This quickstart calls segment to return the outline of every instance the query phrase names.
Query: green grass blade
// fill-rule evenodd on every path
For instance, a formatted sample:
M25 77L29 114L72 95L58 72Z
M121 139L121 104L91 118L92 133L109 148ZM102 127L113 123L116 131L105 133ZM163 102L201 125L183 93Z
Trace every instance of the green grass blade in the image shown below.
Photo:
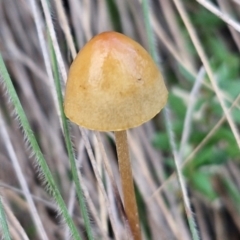
M2 202L2 198L0 195L0 229L2 232L3 239L7 240L11 240L10 234L9 231L8 225L5 214L4 208Z
M44 176L44 180L47 184L47 188L54 198L57 204L58 208L70 230L70 232L72 235L73 239L81 239L75 225L74 225L73 221L68 212L66 206L58 189L46 162L40 149L33 132L32 131L29 123L23 109L16 92L3 60L0 53L0 73L7 89L7 91L14 106L17 115L24 132L27 140L30 145L33 152L36 158L38 166L39 164L41 172Z
M183 196L184 203L188 222L192 236L193 240L199 240L200 238L197 228L196 222L192 213L191 208L190 202L187 191L183 175L181 171L179 159L177 151L174 133L172 129L173 129L169 113L170 110L168 105L167 107L167 104L163 111L164 113L165 121L168 135L173 154L174 156L175 164L180 185ZM143 0L142 3L143 12L144 16L144 20L147 34L149 46L150 46L150 53L154 60L158 65L160 68L159 63L159 58L157 54L156 44L155 43L154 39L154 35L150 22L149 14L150 10L149 5L149 1L147 0Z
M78 177L78 174L73 148L71 142L70 136L69 129L66 117L64 113L63 104L63 95L62 95L60 79L57 62L55 52L53 48L51 40L49 40L50 44L50 48L52 57L53 70L54 74L54 78L57 94L60 111L61 118L63 127L64 135L71 167L73 179L76 187L76 191L80 205L80 207L84 221L88 238L89 240L93 240L93 235L89 218L83 192L81 185L81 183ZM81 174L80 170L79 174Z
M147 35L149 50L150 54L158 66L160 65L159 62L159 55L157 53L156 49L156 45L154 36L151 25L149 17L149 11L150 13L149 4L149 0L143 0L142 2L142 6L144 18L144 21Z

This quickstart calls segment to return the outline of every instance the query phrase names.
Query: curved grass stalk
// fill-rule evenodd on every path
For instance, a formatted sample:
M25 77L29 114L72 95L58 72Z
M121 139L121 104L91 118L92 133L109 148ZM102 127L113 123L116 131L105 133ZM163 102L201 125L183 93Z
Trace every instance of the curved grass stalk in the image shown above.
M23 173L22 168L17 157L17 155L14 150L11 140L5 125L6 125L1 112L0 110L0 134L4 140L5 146L14 168L17 177L21 187L23 189L24 195L29 207L29 211L35 226L38 236L43 240L47 240L48 238L41 219L30 192L29 187Z
M0 195L0 234L2 230L2 233L3 239L7 240L11 240L10 232L9 231L8 224L6 218L4 209L2 201L2 197Z
M179 154L178 155L175 139L175 137L170 120L170 113L169 115L170 110L169 108L165 108L164 114L166 125L168 135L173 155L177 173L178 178L183 197L184 205L187 218L193 240L200 240L200 238L199 233L197 229L197 225L194 216L194 214L191 208L190 200L188 194L186 185L184 177L181 170Z
M60 78L58 70L57 62L55 52L52 46L52 43L50 39L50 48L52 55L53 70L54 74L54 78L57 94L59 106L61 119L63 127L64 137L67 148L69 159L70 161L72 174L74 182L76 187L76 191L80 205L80 207L83 217L88 237L89 240L93 240L93 235L89 218L87 211L86 203L85 203L83 191L81 185L81 183L77 175L82 173L80 171L78 172L77 167L76 165L74 153L70 137L69 129L66 117L64 113L63 104L63 98L61 88Z
M169 114L169 107L167 106L163 109L165 120L168 135L174 158L174 160L177 172L180 185L183 196L184 204L187 217L193 240L198 240L200 239L199 234L197 230L196 223L192 212L191 209L190 201L188 195L186 186L183 175L181 171L178 154L177 153L175 138ZM154 34L152 28L150 24L149 12L150 12L148 0L143 0L142 2L142 6L144 15L144 19L145 23L149 46L150 46L150 53L154 60L160 68L159 63L159 57L158 57L155 43L154 38Z
M16 92L12 82L5 65L0 53L0 73L7 89L9 96L14 106L16 114L23 129L23 131L26 137L27 142L29 143L32 150L36 158L38 164L44 177L44 181L46 184L48 190L54 198L56 202L60 212L69 228L72 235L73 239L81 239L76 227L73 221L68 212L65 204L60 193L49 169L34 135L32 131L29 123L23 109Z

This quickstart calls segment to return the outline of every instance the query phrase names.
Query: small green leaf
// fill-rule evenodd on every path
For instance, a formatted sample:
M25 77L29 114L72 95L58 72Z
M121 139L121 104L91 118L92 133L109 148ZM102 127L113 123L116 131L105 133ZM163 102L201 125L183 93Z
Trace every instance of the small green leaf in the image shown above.
M222 82L220 84L220 88L225 90L224 91L229 95L227 96L229 96L233 99L235 99L239 93L240 91L240 83L239 85L240 80L239 78L235 79L225 78L227 79L222 80ZM229 69L231 69L230 67Z
M170 93L169 95L168 102L171 107L171 108L175 115L176 114L178 118L184 119L186 111L186 106L181 98L175 95Z
M216 199L217 196L211 184L211 175L202 171L198 171L194 172L189 179L190 183L195 190L200 192L206 197L210 200L212 201L212 200Z
M224 23L217 17L213 14L209 14L208 10L207 10L203 8L198 8L200 9L197 9L197 14L195 14L196 12L194 12L193 11L191 21L192 19L193 24L203 28L205 32L209 32L209 31L213 30L222 26L224 26Z
M169 151L170 149L169 141L168 138L167 133L161 132L162 133L155 134L155 135L152 142L153 142L154 147L158 148L163 151Z
M226 151L226 150L218 148L220 147L211 146L213 147L209 147L205 148L197 154L197 155L192 161L187 164L186 171L196 171L201 167L203 167L209 165L220 165L225 163L229 158Z

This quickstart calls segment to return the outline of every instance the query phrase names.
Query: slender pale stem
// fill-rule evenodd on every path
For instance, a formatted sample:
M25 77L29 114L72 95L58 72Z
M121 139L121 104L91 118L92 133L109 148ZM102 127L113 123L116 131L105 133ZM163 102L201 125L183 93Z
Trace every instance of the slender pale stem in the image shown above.
M124 206L125 210L129 223L132 233L134 240L141 240L141 234L139 220L138 212L135 195L133 181L129 152L127 140L127 135L126 131L119 131L115 132L116 141L116 145L118 158L119 169L121 177L122 187L124 202Z

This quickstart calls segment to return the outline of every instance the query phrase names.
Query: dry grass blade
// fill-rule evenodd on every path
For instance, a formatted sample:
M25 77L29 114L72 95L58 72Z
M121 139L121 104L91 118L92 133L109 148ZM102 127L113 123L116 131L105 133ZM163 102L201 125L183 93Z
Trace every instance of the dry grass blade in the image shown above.
M141 169L144 169L143 174L144 178L147 182L150 189L147 190L150 191L148 190L154 191L156 187L154 182L144 160L141 156L143 155L140 150L137 146L135 141L132 139L131 135L129 135L129 139L130 147L134 153L135 155L135 157L139 163L140 166L142 166ZM163 200L162 196L156 195L156 200L168 223L176 239L183 239L182 236L182 235L177 226L173 218L164 201ZM150 208L152 207L150 206L149 206Z
M2 200L4 208L6 212L7 217L9 222L10 228L10 232L13 237L14 235L16 240L17 239L29 240L29 239L26 233L17 219L14 215L12 211L4 200L3 202Z
M108 157L107 155L99 132L94 133L96 134L98 148L100 149L101 155L103 159L104 169L105 167L106 173L107 173L110 180L111 185L113 189L114 196L117 203L118 208L121 215L121 218L124 224L126 230L128 227L126 221L126 216L124 211L123 210L122 206L122 202L119 191L118 192L117 184L114 178L113 174ZM128 234L130 237L130 232Z
M218 0L219 5L222 11L223 11L229 14L230 15L234 14L233 11L233 7L232 9L230 5L228 4L230 3L228 3L223 0ZM235 42L237 46L239 51L240 51L240 39L239 34L233 27L229 26L228 25L229 31L230 31L234 41L235 41Z
M216 79L212 70L208 59L204 51L201 43L192 24L191 23L186 12L181 0L173 0L183 20L195 47L204 66L209 77L214 90L217 96L224 113L230 126L239 148L240 148L240 136L237 128L236 125L233 120L232 117L227 110L227 108L221 93L221 91L218 86L217 83Z
M240 107L240 62L239 58L240 40L240 1L210 0L182 1L147 0L148 6L152 6L149 24L155 33L154 44L148 45L148 32L144 25L145 15L141 4L145 1L129 0L115 0L99 1L77 0L50 1L45 0L0 1L0 52L32 130L63 199L67 206L66 211L76 228L76 234L84 240L88 238L81 208L77 200L78 192L74 186L60 113L54 80L60 77L61 83L60 89L63 94L70 64L84 44L94 36L104 31L118 31L132 38L148 49L154 49L154 54L159 61L168 87L169 95L168 103L171 109L171 116L168 116L175 139L170 146L163 115L159 114L151 121L136 129L130 129L128 133L130 145L131 161L140 219L142 238L150 240L191 240L191 236L184 208L184 203L178 181L172 151L186 183L189 200L186 205L188 215L190 202L199 227L199 232L204 240L217 240L225 238L229 240L238 240L240 235L239 217L240 181L239 145ZM4 79L0 78L0 111L8 137L1 132L0 143L0 181L1 193L12 239L45 239L58 240L69 239L71 233L64 224L57 208L47 191L35 163L35 159L24 138L4 84ZM121 185L114 137L113 133L97 133L70 125L75 156L76 174L80 180L94 238L99 239L120 240L131 239L129 228L123 208ZM28 189L24 191L23 181Z
M197 153L207 142L216 132L225 121L227 120L225 114L215 125L208 134L200 143L191 153L186 159L184 162L185 163L186 163L192 159ZM239 103L240 99L240 94L235 100L232 105L228 110L229 112Z
M181 141L180 143L179 152L180 161L182 162L183 161L182 157L184 152L184 148L187 144L188 139L189 137L191 125L191 121L194 108L199 89L200 89L205 73L205 70L202 66L199 72L194 85L190 94L189 99L189 103L186 114L185 118L184 123Z
M200 235L198 231L196 222L190 201L189 193L187 191L187 187L186 183L180 164L180 159L175 143L176 142L174 133L171 131L172 127L168 127L169 131L168 133L169 139L171 145L172 153L174 157L174 162L176 167L176 171L179 182L180 187L182 194L186 213L189 226L191 233L192 238L195 240L200 240ZM165 116L166 120L171 119L170 116L170 109L166 108L165 111ZM167 124L171 124L170 123L166 121Z
M29 205L29 209L32 217L33 222L34 222L38 232L39 237L42 237L40 238L46 240L48 239L47 234L45 230L39 215L36 207L32 198L26 181L24 177L24 174L22 170L18 160L11 142L8 133L6 129L6 125L4 121L3 117L0 110L0 132L2 136L3 139L5 139L6 148L8 152L10 158L13 163L14 168L19 181L22 188L25 196Z
M75 58L77 53L75 48L72 36L70 30L66 15L62 4L60 1L55 0L55 2L60 21L60 24L64 32L67 42L68 45L71 52L71 54L73 59Z
M199 144L187 157L183 162L181 167L182 169L185 165L186 164L194 158L197 154L211 138L226 120L226 116L224 115L214 126L208 134L204 138ZM174 173L166 179L164 183L153 193L149 199L150 200L155 197L156 197L159 192L160 192L165 188L166 188L169 182L177 178L176 173ZM238 96L234 101L230 108L228 110L230 113L239 102L240 100L240 95L238 95Z
M210 2L206 0L195 0L202 5L207 9L213 13L224 21L230 26L234 28L236 31L240 32L240 24L230 17L228 14L224 13L221 11L215 6Z
M102 182L99 171L98 171L95 158L91 148L89 140L86 135L85 130L80 128L81 134L87 151L92 165L95 176L99 185L99 187L104 197L105 201L108 211L109 216L116 239L120 239L120 237L117 230L117 225L113 216L111 206L110 208L110 203Z
M59 46L58 42L54 28L54 27L50 12L47 2L48 1L42 0L41 1L41 2L45 16L48 29L51 39L53 43L53 47L56 55L59 66L60 71L63 81L66 81L67 77L66 69L64 63L61 52ZM31 0L34 1L36 0Z

